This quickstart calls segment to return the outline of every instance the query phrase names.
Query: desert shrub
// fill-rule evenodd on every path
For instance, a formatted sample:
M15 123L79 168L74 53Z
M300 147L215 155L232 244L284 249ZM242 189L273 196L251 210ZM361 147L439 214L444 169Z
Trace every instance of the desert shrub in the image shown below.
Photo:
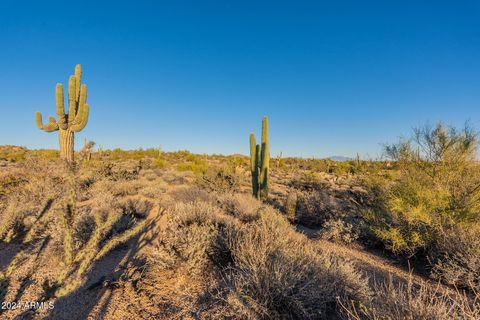
M203 158L199 155L192 154L188 152L183 153L185 154L177 154L180 158L184 160L184 162L178 163L176 166L177 170L182 171L190 171L196 174L202 174L206 172L208 168L208 164L205 158Z
M328 192L328 190L319 189L319 190L308 191L298 194L297 207L296 206L297 211L296 218L297 222L306 226L315 227L319 227L326 221L337 217L342 214L342 207L340 203L340 200Z
M217 197L218 202L221 208L228 214L235 217L244 222L252 221L258 218L260 214L263 207L263 203L249 194L222 194Z
M111 191L113 195L118 196L129 196L138 194L139 190L145 185L137 179L133 180L123 180L117 181L103 180L98 182L95 186L97 190L100 189L106 188Z
M480 316L480 307L471 303L470 299L464 295L459 293L451 294L445 292L441 292L438 287L414 286L410 280L407 284L395 285L391 279L383 283L375 283L373 292L375 293L373 297L368 303L358 306L354 303L342 303L344 313L343 318L351 320L375 320L380 319L403 320L430 319L440 320L461 319L478 319Z
M157 180L152 183L145 184L139 191L139 194L143 195L150 198L157 198L161 196L163 194L167 192L168 188L169 187L167 183L160 179L161 180Z
M169 191L169 195L171 195L175 201L187 203L191 202L200 201L209 202L213 201L213 197L209 193L204 190L200 189L197 187L182 187L174 189Z
M28 233L28 229L35 225L35 223L45 215L51 212L50 208L54 202L61 203L65 198L65 193L62 187L65 178L63 168L59 163L51 163L44 161L26 160L25 164L29 169L29 174L19 175L25 179L14 188L14 192L5 195L5 207L0 206L0 240L5 240L10 241L18 237L23 236Z
M177 169L180 171L190 171L194 173L199 174L206 172L208 168L208 166L206 162L200 160L196 162L186 162L177 164Z
M354 229L353 230L353 225L342 220L338 219L332 219L326 221L323 225L321 230L318 232L318 236L322 239L336 242L351 243L357 240L358 236Z
M289 223L282 217L275 212L267 211L257 220L233 230L229 237L229 246L233 259L233 266L231 284L232 288L227 297L227 302L235 315L242 319L261 319L265 318L288 319L310 319L327 318L338 313L337 299L345 300L366 301L370 293L367 283L353 267L350 263L340 260L318 250L303 237L295 233Z
M185 203L178 203L169 209L165 218L166 224L158 235L158 243L147 256L147 266L136 286L150 297L154 297L157 317L161 314L175 317L195 313L201 318L262 319L307 319L322 318L341 313L337 298L367 302L370 294L366 280L347 262L323 252L301 235L297 234L285 218L271 208L262 208L262 204L248 195L224 195L217 196L219 207L213 202L196 201ZM258 211L255 219L241 219L245 214ZM224 212L227 203L231 204L233 212ZM243 201L249 199L254 199L242 208Z
M153 181L157 179L158 177L158 175L154 170L150 169L146 169L148 170L143 170L140 175L141 175L142 178L148 181Z
M285 201L285 205L284 208L285 214L288 219L293 222L296 221L297 210L298 196L296 192L289 192Z
M165 268L174 268L183 267L194 273L201 273L207 265L211 258L215 256L216 254L219 231L227 222L219 209L210 203L199 201L185 203L179 203L175 205L172 211L172 215L167 224L163 232L159 235L160 239L160 246L155 250L154 255L155 263L161 265Z
M155 167L161 169L165 168L167 164L167 162L163 157L159 156L155 158L154 163Z
M239 191L240 180L238 176L233 169L230 169L226 167L221 167L219 168L210 168L197 179L196 184L201 188L209 192L226 193L231 193Z
M441 240L437 241L435 250L431 254L431 259L433 263L433 274L435 278L440 279L447 283L460 288L469 288L473 291L480 292L480 223L473 226L464 227L458 226L447 232Z
M27 155L28 151L26 148L14 146L0 146L0 160L5 160L11 162L19 162L25 160L25 159Z
M10 171L0 173L0 198L9 194L13 192L24 183L28 182L28 181L24 172L20 172L11 170L13 171L12 172L8 172Z
M248 168L250 162L248 157L236 155L232 155L227 158L229 160L227 161L228 167L233 168L233 169L237 167Z
M119 205L122 210L123 214L136 218L146 218L153 206L152 202L145 200L137 198L130 198L126 199L119 200Z

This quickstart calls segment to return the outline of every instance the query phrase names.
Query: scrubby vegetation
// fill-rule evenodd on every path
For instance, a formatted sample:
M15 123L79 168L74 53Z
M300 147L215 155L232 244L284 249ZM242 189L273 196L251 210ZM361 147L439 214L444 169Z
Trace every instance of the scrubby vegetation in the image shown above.
M252 171L261 170L245 156L197 155L185 151L165 152L155 149L125 151L120 149L95 151L91 143L88 158L79 155L75 166L65 165L54 152L5 146L1 148L0 199L0 302L37 301L52 303L53 309L0 310L0 318L20 317L62 319L268 319L476 319L480 317L480 287L479 192L480 178L476 160L477 133L468 126L460 131L440 125L416 130L412 138L386 147L387 161L345 161L282 158L270 161L267 193L261 200L252 195ZM414 268L410 275L404 270L408 262Z

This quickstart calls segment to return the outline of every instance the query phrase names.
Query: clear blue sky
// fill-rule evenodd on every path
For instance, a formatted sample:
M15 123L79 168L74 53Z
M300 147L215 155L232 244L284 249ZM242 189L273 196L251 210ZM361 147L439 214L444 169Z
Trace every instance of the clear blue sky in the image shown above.
M259 133L262 114L270 117L270 138L273 157L282 151L284 155L319 157L334 155L354 156L357 152L374 157L380 154L381 143L394 141L419 124L441 120L457 126L468 120L480 129L480 5L478 1L148 1L27 1L2 0L0 6L0 144L22 145L31 148L57 148L57 134L43 133L34 126L34 111L41 111L45 117L54 114L54 89L57 82L66 83L76 63L83 64L85 82L88 86L91 111L88 126L77 136L79 145L85 136L108 148L160 147L165 150L187 149L202 153L248 153L248 135L252 129Z

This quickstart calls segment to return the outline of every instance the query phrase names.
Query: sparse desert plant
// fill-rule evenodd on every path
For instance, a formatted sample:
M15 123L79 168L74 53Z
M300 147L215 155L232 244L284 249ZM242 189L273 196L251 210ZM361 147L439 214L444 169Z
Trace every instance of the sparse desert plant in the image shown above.
M83 160L87 163L89 163L92 159L92 150L95 145L95 142L93 141L88 141L88 143L86 138L84 138L84 145L82 148L81 153Z
M252 184L252 192L254 196L260 199L266 199L268 196L269 167L270 157L268 133L268 118L264 115L262 122L262 127L261 144L256 143L254 132L250 134L250 165Z
M336 242L351 243L357 240L358 236L353 229L353 225L342 220L338 219L330 219L323 224L322 229L318 232L318 236L322 239L331 241Z
M227 193L231 193L235 192L239 190L240 180L239 176L235 173L234 169L226 167L215 168L211 167L201 176L197 178L197 185L201 188L209 192Z
M296 192L294 191L290 191L292 192L289 192L285 201L285 213L288 219L293 222L296 221L297 209L298 196Z
M68 114L65 113L64 102L64 95L62 83L57 84L56 89L56 111L58 119L57 120L50 115L48 123L44 125L42 120L42 116L40 112L36 112L36 124L38 128L46 132L50 132L59 131L60 155L61 159L67 160L70 163L74 161L74 133L82 130L87 124L89 112L89 106L86 101L87 97L87 86L81 83L82 71L80 63L75 68L75 74L70 77L68 87L68 101L69 103Z

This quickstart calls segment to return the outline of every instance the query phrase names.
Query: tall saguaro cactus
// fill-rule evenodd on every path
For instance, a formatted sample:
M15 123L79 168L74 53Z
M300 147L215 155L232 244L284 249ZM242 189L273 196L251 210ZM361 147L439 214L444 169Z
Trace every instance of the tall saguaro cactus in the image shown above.
M86 102L87 96L87 86L81 83L82 70L80 64L76 64L74 75L70 76L68 86L68 114L65 113L64 102L64 97L63 84L57 83L56 87L56 111L58 120L51 116L47 124L43 124L41 112L36 112L36 124L38 128L46 132L50 132L59 131L60 157L70 163L74 161L74 132L80 132L86 125L88 120L89 110L89 106Z
M264 115L262 122L262 129L261 144L256 144L255 136L252 132L250 135L250 162L252 178L252 192L255 197L261 199L266 199L268 195L269 166L270 158L268 135L268 118Z

